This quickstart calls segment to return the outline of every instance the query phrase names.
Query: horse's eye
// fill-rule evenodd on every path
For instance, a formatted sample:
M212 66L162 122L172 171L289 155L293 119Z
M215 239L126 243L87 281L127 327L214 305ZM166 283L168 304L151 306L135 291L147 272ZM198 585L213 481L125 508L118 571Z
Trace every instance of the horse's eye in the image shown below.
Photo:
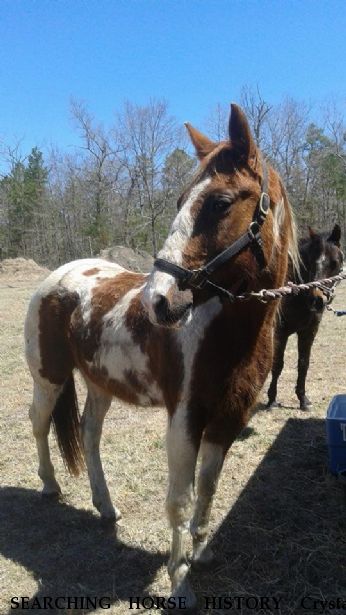
M227 196L221 196L214 199L213 198L212 206L214 211L217 212L222 212L227 210L233 202L231 198Z

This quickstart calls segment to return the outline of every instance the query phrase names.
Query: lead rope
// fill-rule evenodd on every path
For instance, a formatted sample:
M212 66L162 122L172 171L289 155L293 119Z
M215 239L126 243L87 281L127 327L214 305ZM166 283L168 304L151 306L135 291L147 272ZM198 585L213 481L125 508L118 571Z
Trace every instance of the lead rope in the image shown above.
M320 290L331 299L334 293L337 284L346 279L346 273L341 273L332 277L313 281L308 283L296 284L288 282L286 286L283 286L276 289L263 289L257 292L253 291L240 295L234 296L234 300L245 301L254 298L264 303L272 300L276 300L291 295L295 296L301 292L306 292L314 288L316 288ZM331 309L330 311L338 312L339 311Z

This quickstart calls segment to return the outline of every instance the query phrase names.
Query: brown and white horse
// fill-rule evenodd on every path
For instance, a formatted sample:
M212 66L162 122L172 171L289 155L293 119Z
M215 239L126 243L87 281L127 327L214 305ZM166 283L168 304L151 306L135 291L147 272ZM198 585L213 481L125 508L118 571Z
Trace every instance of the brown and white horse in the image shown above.
M104 518L118 519L120 514L112 504L100 460L99 445L104 417L114 396L131 403L142 405L164 404L168 411L167 448L169 475L167 510L173 533L171 554L168 566L173 596L186 598L186 607L194 608L195 598L187 579L186 540L189 528L193 539L192 562L209 564L213 558L207 540L210 511L220 472L228 449L244 426L271 367L273 322L277 306L251 300L245 303L232 302L232 293L282 285L285 280L289 250L294 261L297 255L293 220L283 185L277 173L264 162L252 138L247 120L239 107L232 105L228 140L216 145L191 126L187 127L201 164L191 184L178 201L179 211L150 276L127 271L115 264L98 259L81 260L62 266L45 280L31 300L25 326L26 356L34 381L34 394L30 414L39 455L39 472L45 494L60 493L51 462L47 439L52 416L61 452L72 474L77 472L85 456L94 504ZM88 395L80 426L73 377L75 367L81 372L86 382ZM194 488L196 460L200 451L201 466L195 493Z

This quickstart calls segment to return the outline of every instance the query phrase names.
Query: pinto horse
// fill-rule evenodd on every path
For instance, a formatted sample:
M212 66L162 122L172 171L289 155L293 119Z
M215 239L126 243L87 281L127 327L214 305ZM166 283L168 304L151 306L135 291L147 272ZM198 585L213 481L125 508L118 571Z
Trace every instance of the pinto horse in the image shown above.
M301 410L308 410L312 403L306 395L305 386L312 346L320 325L328 297L319 290L312 290L306 293L284 297L277 315L275 329L275 348L272 372L272 378L268 393L268 401L267 408L270 409L281 405L276 401L278 380L284 366L284 355L289 335L297 334L298 340L298 377L295 391L298 398ZM288 278L295 283L304 282L310 282L314 280L332 277L341 271L343 262L343 254L340 248L341 229L337 223L331 232L319 233L310 228L308 237L304 237L299 241L300 267L300 273L294 272L292 267Z
M297 249L292 215L283 184L276 171L265 162L252 137L246 117L238 106L232 104L229 126L229 140L216 144L188 124L187 129L200 161L196 175L178 201L178 213L150 275L129 272L115 264L98 259L76 261L60 267L45 280L31 300L25 326L26 356L34 381L34 394L30 414L39 457L39 473L45 494L58 494L60 490L50 458L47 438L52 417L63 458L72 474L78 474L84 456L90 480L93 503L103 517L117 520L121 515L111 502L100 459L99 446L103 421L113 396L137 405L165 405L168 411L167 450L169 473L167 511L172 531L172 547L168 565L173 597L185 599L185 607L194 608L196 600L187 578L189 567L186 550L186 540L189 528L193 539L192 564L206 565L212 562L212 552L207 543L209 517L213 498L226 453L247 422L250 411L266 379L272 363L272 332L276 309L275 303L265 304L252 299L245 303L233 302L234 293L280 286L285 281L289 254L297 263ZM87 399L80 425L73 376L75 367L82 373L87 386ZM195 495L194 484L197 455L200 451L201 465Z

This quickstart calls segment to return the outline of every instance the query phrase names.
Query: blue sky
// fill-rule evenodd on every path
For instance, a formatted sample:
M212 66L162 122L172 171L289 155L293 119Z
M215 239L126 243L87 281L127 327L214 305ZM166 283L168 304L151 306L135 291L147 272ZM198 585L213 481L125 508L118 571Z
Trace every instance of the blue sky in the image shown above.
M35 145L46 148L51 142L65 149L79 141L69 115L69 102L71 97L84 100L95 117L108 125L125 99L143 105L151 98L166 98L171 112L181 122L187 120L200 127L217 102L237 101L242 84L258 85L265 99L274 104L287 96L317 104L327 98L346 104L346 0L57 0L0 0L0 136L7 141L23 137L22 148L26 151Z

